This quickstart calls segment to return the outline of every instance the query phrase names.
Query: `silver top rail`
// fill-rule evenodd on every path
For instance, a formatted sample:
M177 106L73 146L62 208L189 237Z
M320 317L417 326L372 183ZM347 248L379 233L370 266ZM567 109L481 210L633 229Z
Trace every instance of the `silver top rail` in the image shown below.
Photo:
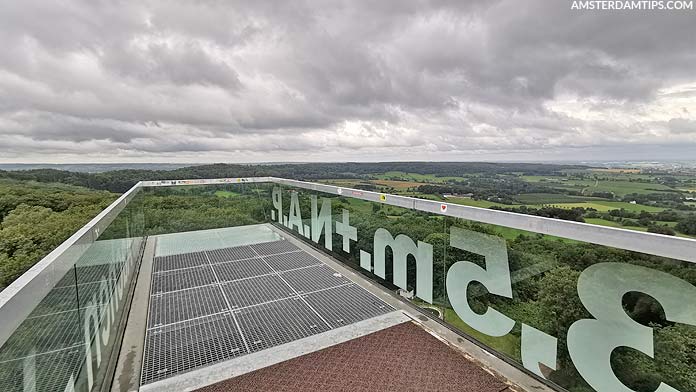
M389 194L279 178L271 178L271 182L307 189L412 209L425 212L470 220L570 239L644 253L696 263L696 239L671 236L596 225L483 208Z
M143 187L195 185L217 185L221 184L269 182L331 194L359 199L436 214L448 216L554 236L644 253L696 263L696 239L685 238L631 230L522 214L410 197L289 179L273 177L250 177L244 178L202 179L151 181L142 182Z

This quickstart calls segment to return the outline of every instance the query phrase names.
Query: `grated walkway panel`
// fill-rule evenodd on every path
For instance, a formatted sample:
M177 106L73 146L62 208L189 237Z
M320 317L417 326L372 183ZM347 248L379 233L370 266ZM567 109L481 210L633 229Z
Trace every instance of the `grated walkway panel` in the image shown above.
M256 259L242 260L223 263L213 265L214 270L221 282L228 281L233 281L261 275L266 275L273 272L263 260L259 258Z
M151 294L141 384L147 384L194 369L324 332L328 330L389 312L393 309L320 261L287 240L263 243L157 257L155 263L160 266L152 276Z
M241 246L238 247L218 249L210 251L205 251L208 257L212 263L219 263L253 258L257 257L257 253L249 246Z
M174 270L199 266L207 265L208 261L205 252L192 252L194 253L189 253L157 257L154 260L153 271L158 272Z
M268 242L251 245L251 248L255 250L260 256L265 256L295 251L299 250L299 248L285 239L280 241Z
M221 285L233 309L250 306L281 299L287 298L295 295L295 291L276 275L266 275L228 283Z
M157 295L152 296L150 302L150 311L148 324L153 327L179 322L222 312L229 309L220 288L216 285L205 286Z
M306 267L316 265L323 265L319 260L304 252L298 251L294 252L281 254L263 257L264 259L275 271L283 271Z
M234 312L239 321L241 329L247 339L250 351L256 351L275 346L329 330L331 328L299 298L287 299L240 310Z
M289 271L281 273L280 276L285 280L299 293L307 293L328 288L353 283L350 280L327 266L322 264L317 266Z
M303 296L309 305L314 309L330 324L335 328L378 316L394 310L394 308L379 299L370 293L355 284L338 287L328 290L320 291Z
M215 276L210 266L206 266L196 267L153 274L152 287L152 293L161 293L202 286L209 285L216 282Z
M211 316L163 327L148 331L146 340L145 353L143 363L142 384L148 383L195 368L248 353L231 314Z

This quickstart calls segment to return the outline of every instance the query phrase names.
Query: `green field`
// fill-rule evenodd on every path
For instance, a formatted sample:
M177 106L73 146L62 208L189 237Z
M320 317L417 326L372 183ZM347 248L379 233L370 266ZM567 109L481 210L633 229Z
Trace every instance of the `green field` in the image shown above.
M413 181L423 183L442 183L453 180L463 180L465 177L440 177L430 174L426 174L410 173L395 171L390 171L381 174L377 174L373 175L374 178L382 180L398 178L399 180L406 181Z
M607 220L598 218L586 218L585 221L586 223L598 225L603 226L621 228L630 230L641 231L647 231L647 227L635 226L624 226L617 222Z
M567 203L548 204L548 206L567 209L576 208L592 208L598 211L603 212L619 209L624 209L628 211L637 212L643 211L650 212L660 212L665 210L665 208L635 204L625 202L611 201L597 201L595 202Z
M352 179L326 179L317 181L320 183L349 188L361 188L357 185L363 184L366 185L368 184L373 185L378 189L389 188L393 188L392 192L396 192L402 194L409 188L416 188L421 185L425 185L425 182L418 182L409 180L407 181L383 180L382 179L374 180ZM415 193L410 191L409 195L413 195Z
M559 185L547 183L545 185L551 186L563 189L567 189L578 190L585 194L589 195L596 192L611 192L620 197L629 194L635 193L640 194L644 194L675 191L675 189L660 184L624 181L584 180L570 180L557 184Z
M575 203L591 201L602 201L602 199L579 196L573 196L564 194L544 193L530 193L526 194L521 194L514 197L522 204L530 204L537 205L541 204L564 203Z
M501 226L489 225L485 225L492 228L499 235L504 238L508 240L513 240L520 235L526 235L530 236L536 234L534 233L518 229Z
M659 221L655 221L655 223L660 225L672 227L672 228L676 226L678 222Z
M590 199L599 201L586 202L584 201L574 203L570 202L562 202L548 203L551 197L539 198L541 201L534 203L534 198L524 198L529 202L524 205L530 208L552 207L568 209L579 207L580 208L592 208L601 212L605 212L617 209L624 209L628 211L638 212L642 211L651 212L660 212L665 210L665 208L635 204L625 202L613 201L607 201L599 199ZM518 207L522 204L509 205L485 200L475 200L470 198L450 197L445 200L451 203L483 208L489 208L494 206L504 208ZM559 195L561 200L565 197L571 197L566 195ZM543 195L552 195L550 194L540 194Z
M458 204L476 207L485 208L489 208L493 206L510 208L511 207L520 206L518 205L510 205L484 200L475 200L470 198L458 197L449 197L445 200L450 203Z
M410 188L416 188L424 184L420 182L410 181L406 181L384 180L371 180L369 181L377 186L393 188L400 191Z
M665 208L659 207L642 205L638 204L633 204L625 202L615 201L602 201L600 202L596 202L596 204L607 206L613 209L624 209L628 211L638 212L642 211L651 212L660 212L665 210Z
M422 193L401 193L399 194L403 194L407 196L416 197L430 200L441 201L448 201L448 199L445 199L437 195Z
M624 226L617 222L596 218L585 218L586 223L594 224L602 226L621 228L629 230L633 230L638 231L647 232L647 228L639 226ZM666 225L673 228L676 224L676 222L668 222L656 221L656 224L662 225ZM676 236L686 238L694 238L694 236L691 236L680 233L677 233Z
M545 182L543 183L555 184L553 183L563 184L567 182L568 181L563 181L564 177L544 176L520 176L520 179L527 182L534 183Z
M215 196L228 198L240 196L240 194L235 192L229 191L219 190L214 193L216 195Z
M364 183L368 182L360 179L326 179L324 180L318 180L317 182L326 184L331 185L344 187L351 188L355 188L356 184Z

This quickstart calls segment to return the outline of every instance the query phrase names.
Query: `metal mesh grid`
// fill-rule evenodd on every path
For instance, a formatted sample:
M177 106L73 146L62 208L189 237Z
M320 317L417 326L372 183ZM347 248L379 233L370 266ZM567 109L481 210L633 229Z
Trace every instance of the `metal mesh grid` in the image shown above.
M50 314L74 310L78 308L78 301L80 306L83 306L94 298L96 299L96 303L103 303L109 299L98 294L100 288L101 282L94 282L76 286L55 288L49 292L31 313L30 317L42 316ZM110 294L111 290L116 281L105 281L107 285Z
M97 264L99 265L77 266L77 283L82 284L89 283L109 278L109 269L112 264ZM58 288L60 287L75 286L75 273L73 269L70 269L64 276L55 287ZM121 267L119 262L114 268L116 271L120 271L122 267Z
M7 392L24 392L24 370L25 366L33 367L36 376L32 378L36 381L36 388L31 390L38 392L60 392L64 390L71 375L77 374L79 368L84 362L84 346L80 346L49 353L44 353L21 359L5 362L0 362L0 391Z
M258 254L263 256L295 251L300 250L295 245L286 240L280 240L282 241L277 241L261 243L252 245L251 246Z
M208 265L206 266L184 269L153 274L152 289L152 293L160 293L196 287L208 285L215 283L216 281L211 267Z
M228 306L218 285L211 285L152 296L148 325L151 328L214 314L228 310Z
M242 260L230 262L215 264L212 267L220 281L232 281L256 276L269 274L273 272L262 259L249 259L247 260Z
M390 307L290 242L283 240L252 245L205 251L207 265L154 273L141 383L146 384L205 365L282 344L391 311ZM162 295L158 292L180 290ZM220 261L236 257L235 261ZM169 260L178 260L174 255Z
M115 284L133 243L132 239L97 241L86 249L72 269L68 270L59 282L39 303L19 326L0 349L0 391L22 390L45 391L62 391L71 375L78 374L79 365L83 363L85 349L84 344L85 313L95 310L99 325L103 326L107 312L112 311L104 306L92 306L107 301L114 293ZM31 380L31 384L24 384L24 379Z
M77 309L78 305L78 293L75 286L69 287L53 288L32 312L29 316L38 316L72 310Z
M314 291L351 283L352 281L323 264L315 267L311 267L284 272L279 275L284 279L299 293L308 293Z
M308 294L303 297L325 320L335 328L353 323L391 312L395 309L370 293L355 284L343 286Z
M242 355L247 353L241 336L235 325L232 314L217 315L173 325L150 331L147 336L142 377L140 383L145 384L205 365Z
M250 351L257 351L289 342L329 330L331 328L299 298L288 299L238 310L234 312L239 322L241 330L246 338Z
M239 308L263 303L275 300L296 296L295 291L276 275L267 275L264 276L231 282L221 285L230 302L231 308Z
M322 263L314 257L299 250L297 252L287 253L269 256L264 256L264 260L276 271L283 271L317 265L321 265Z
M103 281L100 281L77 286L77 291L81 308L91 301L96 305L108 302L108 301L113 294L114 287L118 281L115 280L107 280ZM101 295L100 290L103 283L105 284L107 289L106 296Z
M187 253L175 255L156 257L154 260L153 271L158 272L174 270L185 268L189 268L198 266L207 265L208 263L205 252L195 252L191 253Z
M258 256L249 246L241 246L230 248L218 249L210 251L206 251L209 258L212 263L217 263L253 258Z
M83 324L77 310L33 318L24 320L0 350L0 361L15 359L29 355L31 351L42 352L57 350L83 343Z

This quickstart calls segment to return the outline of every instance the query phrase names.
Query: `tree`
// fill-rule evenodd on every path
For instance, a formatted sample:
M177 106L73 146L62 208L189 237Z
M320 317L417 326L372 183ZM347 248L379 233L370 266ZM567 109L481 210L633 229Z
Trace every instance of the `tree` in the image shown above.
M651 233L661 234L674 236L676 234L674 230L671 227L667 226L652 224L650 224L647 231Z
M696 215L690 214L689 216L679 221L675 227L676 230L682 233L690 235L696 235Z

